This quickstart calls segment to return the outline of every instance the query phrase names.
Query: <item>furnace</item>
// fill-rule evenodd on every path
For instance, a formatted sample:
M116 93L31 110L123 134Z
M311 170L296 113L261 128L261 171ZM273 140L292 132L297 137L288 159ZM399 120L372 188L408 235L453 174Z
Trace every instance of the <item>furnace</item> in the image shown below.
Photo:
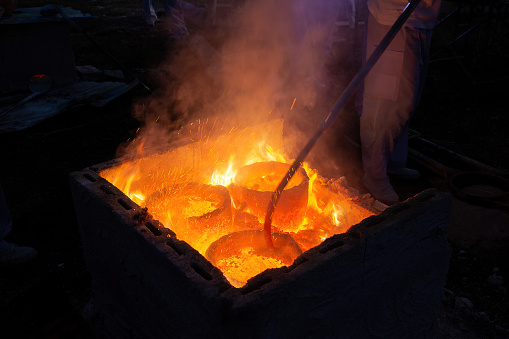
M450 196L435 190L428 190L406 201L382 210L379 204L337 181L320 178L318 186L306 186L310 191L322 190L319 195L306 195L307 206L302 205L302 192L297 192L291 220L283 218L273 229L274 245L280 256L269 256L265 250L258 212L238 195L228 196L230 184L206 184L216 173L210 168L225 167L226 171L247 166L244 158L252 158L245 144L238 144L239 134L246 133L250 139L278 144L280 122L273 122L260 128L251 128L132 159L117 159L70 174L70 181L88 269L92 275L95 311L101 315L110 337L207 337L238 338L339 337L343 338L390 337L423 337L432 326L440 306L449 262L450 252L445 232L450 212ZM243 181L243 187L256 190L266 184L271 187L271 176L265 176L266 183ZM228 271L224 266L244 267L257 264L257 268L250 274ZM340 221L329 206L331 201L342 206ZM288 187L299 188L309 174L301 173L302 177ZM129 180L123 183L119 181L118 173L130 173ZM161 205L162 195L169 193L171 198L167 205ZM206 198L195 199L197 192L206 192ZM181 204L177 212L166 212L177 204ZM161 179L175 179L170 185ZM176 197L184 197L185 203L179 202ZM197 213L197 205L205 210ZM163 214L152 212L161 208Z

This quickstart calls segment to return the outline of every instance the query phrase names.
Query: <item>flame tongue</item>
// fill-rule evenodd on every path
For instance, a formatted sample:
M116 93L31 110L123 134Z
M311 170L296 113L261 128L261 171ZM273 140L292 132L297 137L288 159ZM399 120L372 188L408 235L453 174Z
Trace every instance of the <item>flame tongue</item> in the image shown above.
M288 169L287 157L278 150L282 149L281 143L276 142L276 147L271 147L268 136L279 135L283 126L275 123L251 129L239 130L232 129L230 133L214 140L208 139L150 156L143 156L143 143L138 148L139 158L102 171L100 175L121 190L130 198L142 207L146 207L151 215L176 233L178 238L187 242L219 268L238 286L242 286L247 279L267 269L291 264L301 252L315 246L328 237L345 231L352 225L373 214L350 202L347 197L337 191L333 192L324 178L304 164L285 188L274 214L274 226L271 231L274 238L274 250L268 250L264 239L263 222L270 196ZM242 237L222 248L221 252L230 255L215 259L211 258L215 243L221 239L241 233ZM256 246L244 238L252 240L254 236L241 232L256 232ZM244 244L240 248L235 243ZM253 174L248 172L256 168Z

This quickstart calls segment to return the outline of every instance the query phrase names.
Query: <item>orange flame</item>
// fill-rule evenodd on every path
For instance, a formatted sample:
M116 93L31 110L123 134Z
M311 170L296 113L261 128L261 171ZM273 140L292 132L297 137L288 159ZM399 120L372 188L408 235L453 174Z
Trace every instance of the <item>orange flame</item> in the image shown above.
M123 192L127 196L142 207L150 201L152 194L160 192L174 184L192 182L215 186L223 186L231 189L230 185L241 167L259 162L269 162L273 161L288 163L292 161L281 151L281 145L272 146L264 133L252 134L240 136L243 131L235 128L228 128L228 133L214 141L203 135L202 121L192 126L195 132L191 132L192 139L200 141L169 152L167 154L144 157L142 142L137 149L138 159L101 171L100 175ZM373 213L351 204L346 197L329 189L323 177L306 163L302 165L309 178L308 203L304 219L298 229L290 234L304 251L314 247L330 236L346 231L350 225L358 222ZM150 213L166 227L173 229L180 239L186 241L203 255L211 243L220 237L245 227L263 229L263 224L243 205L236 206L232 199L230 215L222 215L214 220L204 216L208 213L199 214L205 207L204 201L192 201L186 197L186 204L198 210L198 217L193 219L204 223L203 229L188 217L183 219L181 214L185 214L184 206L173 215L163 207L159 213L149 209ZM232 261L221 263L225 266L245 264L244 271L246 279L259 273L270 260L262 257L260 263L253 258L232 259ZM215 208L213 199L207 208ZM236 221L243 222L242 226L235 225ZM250 264L253 269L247 269ZM272 261L269 266L273 267Z
M236 170L233 169L234 165L233 156L231 156L230 161L226 170L224 171L215 170L213 174L212 175L210 182L212 185L216 185L227 186L232 182L238 169Z

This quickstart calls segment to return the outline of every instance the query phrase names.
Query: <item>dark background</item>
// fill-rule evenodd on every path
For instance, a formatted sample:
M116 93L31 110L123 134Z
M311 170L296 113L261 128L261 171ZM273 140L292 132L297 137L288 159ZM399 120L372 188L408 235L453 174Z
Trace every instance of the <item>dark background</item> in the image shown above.
M0 178L14 222L14 228L7 240L22 245L34 246L40 254L37 260L21 267L0 267L0 337L94 337L82 314L91 298L90 277L86 269L68 182L68 174L114 158L118 147L134 137L142 123L132 117L133 105L151 100L146 91L139 86L101 108L83 107L71 109L25 130L0 134ZM457 7L469 2L445 2L446 15L459 8L458 16L452 14L439 26L449 42L472 29L448 48L445 40L435 33L427 82L420 106L411 127L419 137L495 168L509 170L508 54L507 21L495 15L507 7L496 8L495 14L489 12L489 7ZM443 306L437 327L437 337L486 338L503 338L508 336L509 324L508 272L508 208L483 208L455 200L450 232L450 242L453 250ZM78 22L83 30L156 92L167 89L149 70L154 69L172 53L185 47L181 42L170 39L163 25L146 27L141 10L141 1L98 0L94 1L58 1L52 2L90 13L94 18ZM356 115L350 106L341 121L335 125L337 132L330 146L340 163L343 156L358 160ZM71 30L76 65L92 65L102 70L119 69L118 65L75 29ZM446 179L414 163L424 173L423 178L414 184L396 181L394 185L404 199L428 188L450 191ZM341 73L340 66L334 71L337 78L352 76L357 68L358 32L350 36L336 53L339 63L351 65L350 72ZM228 28L219 26L206 31L191 27L191 32L204 35L217 48L228 33ZM344 170L349 182L364 192L359 183L360 167L354 166ZM47 5L47 1L20 1L19 7L36 7ZM201 67L198 57L189 51L189 58L195 58L197 67ZM501 283L493 283L493 274L504 279ZM441 162L449 161L449 157L442 157ZM335 99L335 93L329 93L331 100ZM168 75L169 82L177 80Z

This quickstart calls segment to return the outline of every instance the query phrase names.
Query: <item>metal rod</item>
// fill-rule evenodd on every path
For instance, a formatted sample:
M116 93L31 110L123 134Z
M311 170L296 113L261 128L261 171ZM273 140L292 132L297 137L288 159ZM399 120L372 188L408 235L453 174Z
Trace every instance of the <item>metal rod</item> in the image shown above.
M410 159L431 171L436 174L446 179L448 179L453 175L460 171L446 166L439 162L431 158L412 148L408 148L408 155Z
M11 106L2 112L0 114L0 118L8 113L24 104L32 99L40 93L33 93L31 94L15 104Z
M504 170L498 169L483 163L471 158L458 153L446 148L426 139L420 137L415 138L426 146L430 147L436 151L440 152L449 158L457 160L469 166L474 167L481 171L482 171L496 175L508 177L509 176L509 172Z
M277 188L273 193L267 209L264 226L264 230L265 240L268 248L275 248L272 241L271 226L273 213L281 194L289 181L293 176L319 138L323 133L331 124L346 104L349 99L357 89L365 77L381 56L420 1L421 0L412 0L391 27L375 50L364 64L356 75L351 81L340 97L336 102L315 133L301 151L280 183Z

